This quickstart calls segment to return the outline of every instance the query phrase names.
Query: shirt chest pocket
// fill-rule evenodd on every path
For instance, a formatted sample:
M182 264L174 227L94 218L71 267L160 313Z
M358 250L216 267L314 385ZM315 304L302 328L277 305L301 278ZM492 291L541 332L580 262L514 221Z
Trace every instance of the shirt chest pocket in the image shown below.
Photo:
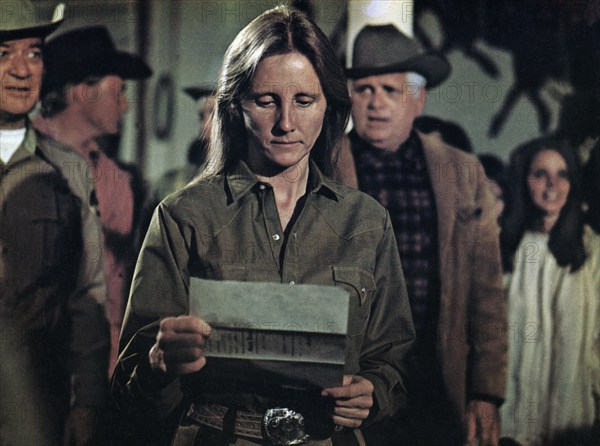
M348 335L353 336L360 335L365 331L370 313L371 301L376 288L373 276L370 272L358 267L341 267L333 266L333 277L335 285L344 288L350 294L349 308Z
M2 233L2 239L6 239L6 245L3 251L3 260L10 276L18 283L26 283L36 280L40 276L67 266L62 264L63 259L71 258L71 250L76 248L73 244L73 239L77 237L77 232L72 233L73 229L68 223L67 215L63 215L66 210L57 205L57 201L52 194L46 194L41 190L33 205L28 205L32 202L31 197L24 197L20 207L18 201L9 203L8 223L6 228L6 234Z

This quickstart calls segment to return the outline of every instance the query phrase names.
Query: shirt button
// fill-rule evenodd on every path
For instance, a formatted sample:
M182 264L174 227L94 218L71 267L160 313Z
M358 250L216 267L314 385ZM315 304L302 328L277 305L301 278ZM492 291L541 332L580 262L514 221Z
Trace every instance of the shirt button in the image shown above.
M276 241L280 240L280 235L276 233L277 234L273 234L272 237L273 240Z
M289 284L290 286L294 286L295 285L295 281L290 281Z
M266 188L267 187L263 184L260 184L259 187L260 190L265 190Z

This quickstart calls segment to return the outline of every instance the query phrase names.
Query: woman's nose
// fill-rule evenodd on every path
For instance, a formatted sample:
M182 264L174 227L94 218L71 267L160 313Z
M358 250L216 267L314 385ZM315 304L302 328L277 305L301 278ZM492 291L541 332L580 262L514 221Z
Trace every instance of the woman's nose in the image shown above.
M278 123L278 127L282 130L286 132L292 132L295 128L295 112L293 108L293 104L287 102L283 102L281 106Z

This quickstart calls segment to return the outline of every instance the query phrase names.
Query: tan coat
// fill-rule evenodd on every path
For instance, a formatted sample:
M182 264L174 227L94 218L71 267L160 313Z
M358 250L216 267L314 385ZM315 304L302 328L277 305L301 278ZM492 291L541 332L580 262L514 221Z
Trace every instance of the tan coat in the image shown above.
M501 266L498 236L493 197L487 186L482 167L475 157L446 145L437 136L418 133L422 142L436 203L438 225L441 290L438 329L437 352L446 389L459 414L464 415L466 400L471 395L485 395L500 399L504 397L507 360L507 308L502 286ZM349 186L357 187L355 166L349 143L344 144L336 177Z

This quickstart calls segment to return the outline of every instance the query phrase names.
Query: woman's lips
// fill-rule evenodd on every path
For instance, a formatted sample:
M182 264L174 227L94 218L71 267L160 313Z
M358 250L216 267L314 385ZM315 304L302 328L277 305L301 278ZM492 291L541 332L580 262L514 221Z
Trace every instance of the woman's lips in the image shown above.
M270 143L278 145L284 145L289 146L301 143L298 141L273 141Z

